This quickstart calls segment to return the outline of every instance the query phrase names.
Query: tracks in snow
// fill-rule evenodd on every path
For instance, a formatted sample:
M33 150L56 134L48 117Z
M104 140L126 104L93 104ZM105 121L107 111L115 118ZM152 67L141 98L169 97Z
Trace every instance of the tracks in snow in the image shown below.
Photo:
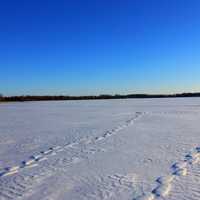
M55 168L51 166L46 167L40 166L42 162L48 161L49 158L52 158L60 152L67 152L70 150L78 148L81 144L87 146L91 144L98 144L98 142L106 140L107 138L116 134L120 131L132 125L135 121L141 117L146 114L189 114L191 113L175 112L152 112L146 113L140 112L136 112L135 116L124 122L124 124L117 126L111 130L107 130L103 135L96 137L84 138L77 142L76 141L72 143L59 146L53 146L45 150L38 153L32 155L29 159L22 161L19 165L7 167L3 169L0 173L0 200L7 200L20 199L24 197L32 192L32 188L36 186L36 184L41 184L41 181L51 175ZM200 161L200 147L195 147L189 154L185 155L184 159L179 162L173 164L170 169L172 171L169 175L162 177L158 177L156 181L157 186L148 194L143 194L142 196L138 196L135 200L152 200L163 199L169 195L172 188L173 183L181 177L186 176L189 168ZM67 164L80 162L81 158L79 156L75 156L70 158L66 162ZM33 173L28 173L28 169L38 166L39 172ZM119 177L119 183L121 180ZM57 166L58 168L61 166Z
M157 185L151 192L147 194L143 194L143 195L136 198L134 200L155 200L160 198L163 199L169 195L172 188L172 184L175 179L178 179L183 176L186 176L190 167L200 162L200 146L198 147L197 147L192 150L187 154L185 156L182 160L173 164L170 168L171 172L169 175L165 176L158 177L156 180Z
M32 184L36 182L51 175L55 168L51 166L45 167L43 169L39 168L42 162L47 161L51 157L56 155L60 152L67 151L80 146L78 145L84 145L88 146L90 144L95 144L106 139L111 136L115 135L120 131L130 126L140 117L145 113L140 112L136 112L134 117L130 118L129 120L125 121L125 123L105 132L102 136L81 139L79 142L75 142L61 146L54 146L33 155L29 157L29 159L22 161L19 165L7 167L0 171L0 200L8 200L20 198L24 196L30 189ZM38 167L40 171L38 174L28 175L27 170L34 167ZM77 157L72 157L67 163L75 163L81 160ZM25 175L21 175L23 171L26 171Z
M0 172L0 177L8 176L11 175L15 174L24 169L34 167L39 165L39 163L43 161L48 159L49 156L55 155L60 152L67 150L82 143L83 142L88 145L88 144L97 142L103 140L107 139L106 138L116 134L116 133L125 128L133 124L136 119L142 115L143 114L139 112L138 111L134 117L126 121L125 124L121 125L118 126L112 129L107 131L101 136L93 138L86 138L88 139L83 138L80 142L75 142L61 146L57 146L51 147L48 149L37 154L32 155L29 159L23 161L18 165L4 168L4 170Z

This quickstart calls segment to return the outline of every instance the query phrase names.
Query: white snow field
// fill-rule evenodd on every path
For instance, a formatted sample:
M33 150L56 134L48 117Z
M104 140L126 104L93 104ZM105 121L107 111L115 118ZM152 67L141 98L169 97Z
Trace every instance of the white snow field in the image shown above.
M167 99L144 99L84 101L66 101L11 103L0 104L0 200L16 200L20 199L27 200L154 200L200 200L200 98L169 98Z

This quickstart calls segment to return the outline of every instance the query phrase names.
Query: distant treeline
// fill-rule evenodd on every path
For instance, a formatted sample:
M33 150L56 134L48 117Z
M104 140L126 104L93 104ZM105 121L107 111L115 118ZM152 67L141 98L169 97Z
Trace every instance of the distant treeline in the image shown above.
M200 93L182 93L178 94L137 94L119 95L120 94L113 95L109 95L105 94L96 96L62 96L64 95L56 96L33 96L29 95L21 96L6 96L0 95L0 101L3 102L13 102L22 101L20 102L27 101L46 101L66 100L89 100L108 99L120 99L139 98L161 98L180 97L200 97Z

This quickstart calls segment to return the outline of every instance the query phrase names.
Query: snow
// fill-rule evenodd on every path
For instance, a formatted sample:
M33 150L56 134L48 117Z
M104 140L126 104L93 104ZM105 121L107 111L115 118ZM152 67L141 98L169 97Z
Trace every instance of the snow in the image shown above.
M178 200L186 199L188 200L200 200L199 176L200 170L200 136L199 132L200 110L200 98L168 98L166 99L139 99L119 100L59 101L12 103L0 104L0 200L20 199L25 200L120 200L154 200Z

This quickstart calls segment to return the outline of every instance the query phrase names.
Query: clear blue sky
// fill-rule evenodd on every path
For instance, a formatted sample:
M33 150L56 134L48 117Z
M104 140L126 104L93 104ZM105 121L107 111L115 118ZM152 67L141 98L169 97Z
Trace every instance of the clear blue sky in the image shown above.
M7 95L36 94L57 94L80 95L107 93L164 93L200 91L200 0L70 0L7 0L1 1L0 12L0 93Z

